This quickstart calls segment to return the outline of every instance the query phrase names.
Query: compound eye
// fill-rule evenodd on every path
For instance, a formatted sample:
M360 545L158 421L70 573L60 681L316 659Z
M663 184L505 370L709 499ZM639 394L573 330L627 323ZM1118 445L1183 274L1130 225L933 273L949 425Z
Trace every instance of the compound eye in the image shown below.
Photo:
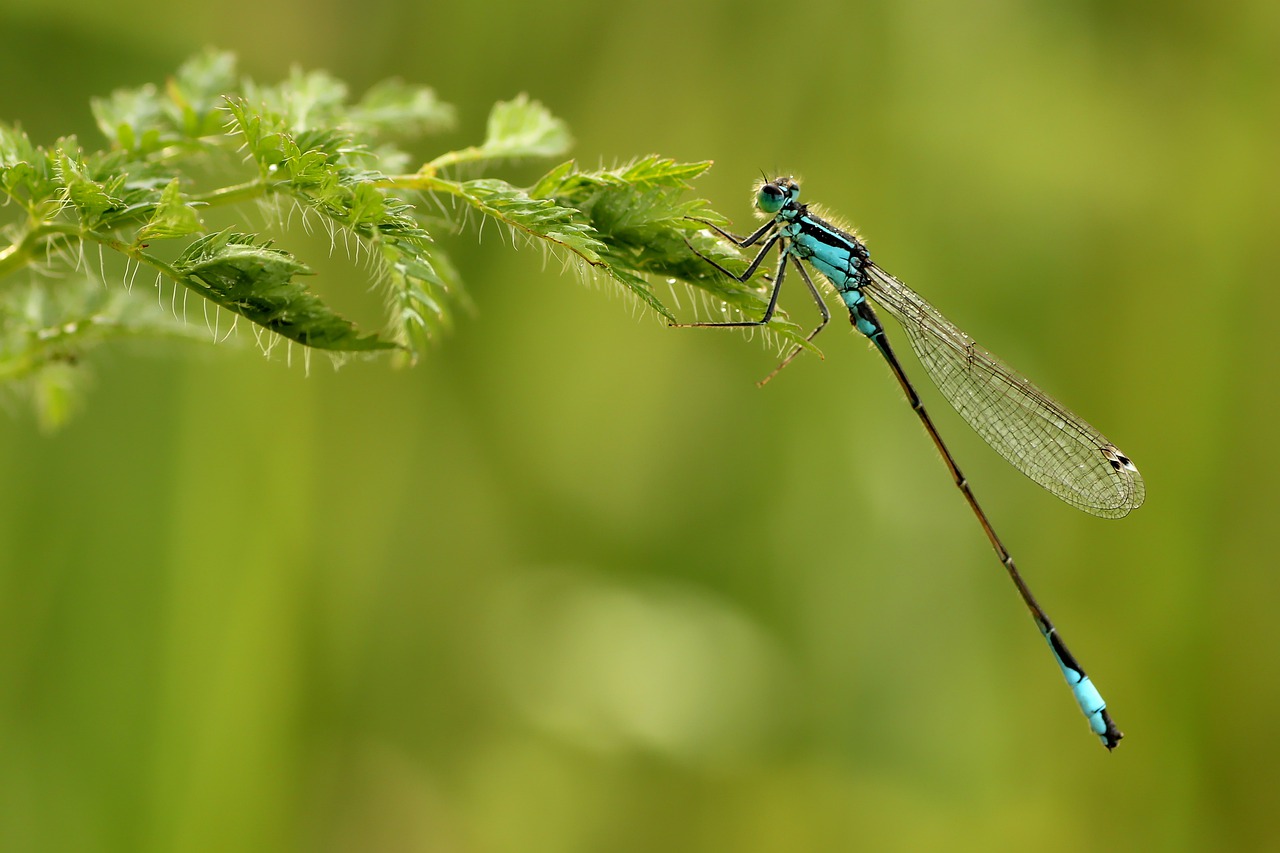
M760 187L757 196L757 205L764 213L775 213L781 208L785 195L784 190L774 183L767 183Z

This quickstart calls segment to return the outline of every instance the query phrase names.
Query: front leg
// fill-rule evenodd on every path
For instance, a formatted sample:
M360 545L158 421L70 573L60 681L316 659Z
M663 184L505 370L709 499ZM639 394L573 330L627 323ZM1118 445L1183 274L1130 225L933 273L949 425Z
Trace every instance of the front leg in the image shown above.
M774 315L785 273L788 253L784 246L779 253L779 262L774 278L774 284L768 305L762 318L757 321L670 323L674 327L750 327L767 325ZM781 235L774 233L741 275L734 274L713 260L701 254L690 245L690 249L702 259L727 276L745 284L752 277L774 245L779 241Z
M707 220L695 217L685 217L688 219L704 225L713 230L721 236L738 246L743 248L751 246L757 242L777 224L775 221L771 220L763 225L755 232L747 237L740 237L724 230L714 223Z
M831 317L830 313L821 294L798 257L791 255L791 259L806 285L817 305L821 315L820 323L806 336L805 342L809 344L824 329ZM768 376L758 382L757 385L763 387L797 357L804 349L803 345L797 345Z
M744 284L751 279L769 251L780 238L780 234L775 233L767 241L742 274L735 274L711 258L704 255L686 240L686 244L693 253L723 274ZM777 287L775 283L775 300ZM756 235L752 235L750 239L754 239Z

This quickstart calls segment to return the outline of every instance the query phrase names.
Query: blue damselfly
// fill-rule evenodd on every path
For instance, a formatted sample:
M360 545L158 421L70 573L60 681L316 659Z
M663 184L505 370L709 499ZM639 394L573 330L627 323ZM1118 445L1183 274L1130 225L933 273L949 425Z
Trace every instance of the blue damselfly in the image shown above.
M679 324L708 327L751 327L770 323L790 261L820 308L821 322L807 337L810 342L826 325L831 315L804 264L810 264L834 287L850 313L851 324L874 344L889 366L1050 647L1090 726L1109 750L1123 737L1110 717L1104 701L1030 591L940 435L890 345L871 303L885 309L903 328L923 366L945 398L992 448L1046 490L1081 510L1105 518L1120 518L1142 504L1146 493L1142 478L1131 460L1101 434L974 341L908 287L872 262L864 242L810 212L798 199L800 187L792 178L781 177L759 184L754 205L769 221L747 237L738 237L709 222L702 222L741 249L764 243L743 272L737 275L709 257L698 255L726 275L747 283L776 245L779 253L769 301L761 320ZM796 346L764 381L774 376L803 349Z

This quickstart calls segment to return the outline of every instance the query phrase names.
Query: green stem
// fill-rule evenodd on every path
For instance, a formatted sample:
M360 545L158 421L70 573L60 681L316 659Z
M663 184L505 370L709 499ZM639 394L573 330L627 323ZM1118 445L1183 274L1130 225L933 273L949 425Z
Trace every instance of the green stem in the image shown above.
M108 234L95 231L80 232L84 239L94 242L113 250L140 264L145 264L159 271L171 279L179 283L184 283L183 277L170 265L138 247L115 238Z
M424 192L442 192L461 197L466 195L459 183L436 177L434 172L428 172L432 164L428 164L421 172L409 174L389 176L378 184L403 189L414 190Z
M30 262L35 249L43 235L41 228L37 226L26 232L20 241L14 243L0 251L0 278L16 271Z
M0 360L0 383L14 381L29 376L54 359L59 352L73 351L78 346L115 340L144 337L148 339L163 338L177 340L191 339L193 335L178 330L158 328L140 328L95 315L83 317L54 326L27 332L28 346L16 357Z
M222 188L203 194L192 195L189 201L202 203L212 206L234 204L244 201L258 198L266 194L268 187L263 181L256 179L242 184Z
M19 241L0 251L0 278L16 271L31 261L41 243L51 236L63 236L91 241L120 253L137 262L153 267L176 281L182 281L181 276L169 265L137 247L102 232L82 229L79 225L67 222L44 222L30 229Z
M79 236L79 228L68 223L42 222L30 228L23 236L21 240L0 251L0 278L10 274L30 263L41 243L51 235Z
M424 192L443 192L459 198L479 212L526 234L533 238L554 244L574 254L592 266L608 269L608 264L598 256L590 255L575 247L544 233L531 228L525 223L511 219L498 210L468 192L462 184L437 177L427 172L430 165L421 172L408 175L389 176L384 183L399 189L406 189Z
M447 168L461 164L491 158L492 154L479 147L473 146L460 150L447 152L424 165L419 174L424 177L432 178L441 171Z
M0 278L16 270L26 262L27 258L24 252L22 243L15 243L0 251Z

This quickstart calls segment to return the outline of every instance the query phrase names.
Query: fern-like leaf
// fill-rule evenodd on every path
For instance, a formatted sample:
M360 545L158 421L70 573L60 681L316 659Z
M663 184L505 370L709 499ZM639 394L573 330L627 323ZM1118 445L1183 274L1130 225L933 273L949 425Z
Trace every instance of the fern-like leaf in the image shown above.
M351 323L328 309L320 299L294 280L295 276L310 274L310 270L286 252L256 242L249 235L221 232L196 240L172 266L180 281L198 294L270 331L306 346L329 350L348 351L386 349L393 346L374 335L361 335Z
M571 144L568 128L543 105L523 95L493 106L482 143L441 154L413 172L398 141L450 128L455 112L430 89L388 80L353 100L345 83L324 71L293 70L282 82L264 85L239 77L231 53L207 51L192 58L161 86L146 85L92 101L92 111L107 145L95 152L71 136L43 148L15 126L0 124L0 199L17 212L0 230L9 243L0 249L0 378L48 376L49 412L62 411L62 384L83 351L101 338L82 329L129 329L159 335L176 316L177 284L269 332L306 346L335 351L397 350L411 360L449 326L458 303L466 299L456 271L429 231L442 222L433 212L441 195L466 212L460 222L444 217L450 228L495 226L517 238L512 243L541 245L592 274L609 277L663 318L678 319L657 294L678 281L749 317L762 314L769 291L763 278L744 284L717 272L700 254L733 269L744 263L734 247L718 239L698 221L726 222L688 190L710 164L646 156L612 169L581 170L573 161L561 163L528 188L474 173L505 162L563 156ZM263 236L245 233L247 217L234 216L235 227L207 235L205 223L254 202L300 214L304 225L323 219L336 244L348 246L366 266L359 275L384 287L388 316L383 335L361 333L305 285L310 267ZM69 307L62 322L25 313L5 298L16 292L7 278L21 268L39 275L61 263L74 266L73 274L40 280L43 294L99 275L101 290L131 305L130 291L106 272L124 269L129 282L144 265L176 284L169 319L131 326L110 324L106 309ZM795 342L802 336L779 312L769 330ZM87 245L124 261L84 266ZM190 241L184 251L168 241ZM420 205L419 192L436 197Z

